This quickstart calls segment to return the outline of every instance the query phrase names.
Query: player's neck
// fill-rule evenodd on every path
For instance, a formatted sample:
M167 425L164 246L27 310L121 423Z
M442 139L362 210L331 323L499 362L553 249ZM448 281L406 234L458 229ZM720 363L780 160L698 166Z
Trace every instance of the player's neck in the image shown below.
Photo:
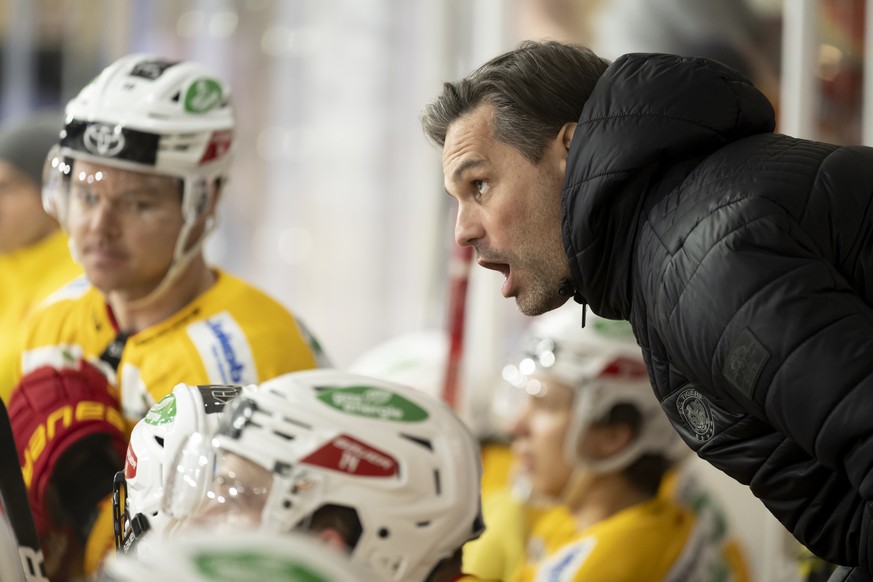
M602 521L628 507L648 500L650 496L632 485L620 474L598 475L587 484L583 493L575 496L574 503L568 507L574 516L578 529L583 530L598 522Z
M216 275L206 264L202 255L194 258L184 271L162 294L153 300L142 304L137 300L129 300L117 294L110 293L107 299L111 307L120 331L137 332L154 325L170 317L211 287L216 282Z

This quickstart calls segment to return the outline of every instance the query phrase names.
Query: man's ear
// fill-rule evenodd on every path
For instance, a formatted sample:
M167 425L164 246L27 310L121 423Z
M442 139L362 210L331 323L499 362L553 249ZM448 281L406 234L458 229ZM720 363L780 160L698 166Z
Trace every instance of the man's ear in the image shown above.
M559 133L559 138L562 144L566 151L569 151L570 145L576 129L578 123L572 122L568 122L563 125Z
M559 157L560 166L560 170L562 174L566 172L566 165L570 146L577 124L574 122L568 122L563 125L553 143L552 147L557 149Z
M623 423L619 423L604 427L604 432L603 439L600 444L601 449L600 452L603 458L609 458L619 453L629 446L634 440L634 432L630 425Z
M608 459L618 454L632 443L635 435L630 425L623 423L609 425L591 425L579 440L578 447L579 454L587 458L598 460Z
M348 552L349 549L343 537L337 530L330 528L327 528L320 530L314 534L319 541L336 550L344 552Z

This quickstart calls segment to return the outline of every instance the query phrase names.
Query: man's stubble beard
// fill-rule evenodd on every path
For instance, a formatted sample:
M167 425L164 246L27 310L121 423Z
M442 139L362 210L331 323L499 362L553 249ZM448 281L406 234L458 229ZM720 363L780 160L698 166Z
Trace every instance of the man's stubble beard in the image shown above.
M528 288L515 297L517 306L523 315L532 316L540 315L559 307L568 299L558 293L562 279L569 278L569 266L564 249L561 233L561 215L559 198L557 213L550 216L545 212L536 216L522 232L522 239L531 242L522 265L531 279L528 283ZM540 183L540 191L545 200L551 195L548 190L555 187L560 194L562 182L549 186L544 178Z

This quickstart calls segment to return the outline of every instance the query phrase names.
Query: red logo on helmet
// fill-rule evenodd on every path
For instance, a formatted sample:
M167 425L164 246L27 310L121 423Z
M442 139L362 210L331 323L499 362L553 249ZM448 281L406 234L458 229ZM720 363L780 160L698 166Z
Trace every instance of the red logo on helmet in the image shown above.
M199 162L199 165L224 156L230 148L233 140L233 130L222 130L213 132L204 153Z
M600 374L601 377L606 377L617 380L641 380L648 377L647 369L643 363L630 358L619 356L612 361Z
M347 435L339 435L327 444L301 460L301 462L322 467L336 471L359 476L374 477L391 477L397 474L397 461L389 455Z
M126 453L124 473L126 479L130 479L136 477L137 465L138 461L135 453L133 450L131 445L129 445Z

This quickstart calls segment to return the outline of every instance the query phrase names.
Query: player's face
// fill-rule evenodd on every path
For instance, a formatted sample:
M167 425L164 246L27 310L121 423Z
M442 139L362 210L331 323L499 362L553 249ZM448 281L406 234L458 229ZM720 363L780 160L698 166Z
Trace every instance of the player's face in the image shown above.
M181 183L179 179L136 172L83 161L75 161L71 177L68 219L67 224L74 248L91 283L105 293L113 293L130 300L144 297L160 283L171 263L177 239L183 225L181 205Z
M566 158L566 151L559 138L549 144L542 159L534 165L517 149L494 138L491 126L493 106L484 104L458 119L449 127L443 150L443 167L446 191L459 202L454 238L459 245L474 246L480 266L500 272L505 277L501 292L505 297L515 297L519 308L525 315L536 315L557 307L567 300L557 293L562 278L570 277L561 235L561 198Z
M35 183L9 163L0 160L0 254L9 253L36 243L56 228L54 221L44 212L38 187Z
M225 451L219 451L216 456L212 480L201 503L191 517L186 520L184 527L227 530L256 529L261 523L263 512L273 480L273 473L238 455Z
M528 383L529 397L512 430L513 441L512 449L517 461L519 469L527 478L534 494L554 498L559 498L570 477L573 468L566 458L564 447L571 420L574 391L561 383L548 380L533 378Z

